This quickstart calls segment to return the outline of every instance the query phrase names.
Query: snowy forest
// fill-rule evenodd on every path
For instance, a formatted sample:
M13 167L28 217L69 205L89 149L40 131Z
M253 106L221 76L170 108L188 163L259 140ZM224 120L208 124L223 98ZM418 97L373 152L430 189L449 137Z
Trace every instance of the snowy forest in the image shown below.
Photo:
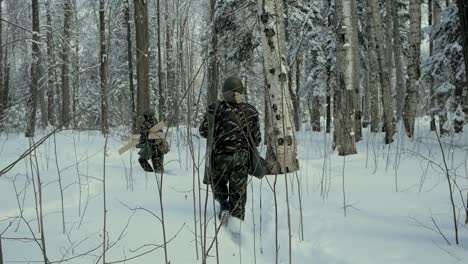
M401 263L464 263L468 262L468 23L468 0L0 0L0 263L81 263L250 264L311 263L332 264ZM232 75L240 78L246 90L245 100L258 111L262 142L258 148L269 172L263 177L248 176L245 218L222 221L212 187L203 180L212 173L215 118L208 107L222 101L223 82ZM168 143L161 171L149 172L140 168L138 141L147 111L152 111L157 124L149 130L149 136ZM201 136L198 130L204 119L208 120L208 138Z

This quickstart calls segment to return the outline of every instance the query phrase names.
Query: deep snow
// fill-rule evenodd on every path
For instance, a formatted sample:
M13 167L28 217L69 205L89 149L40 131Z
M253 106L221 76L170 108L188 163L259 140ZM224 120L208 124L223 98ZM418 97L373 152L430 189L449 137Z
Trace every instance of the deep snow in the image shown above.
M289 195L292 263L350 263L354 264L421 263L427 264L464 263L468 260L468 235L462 198L458 189L454 193L459 219L459 245L455 245L453 222L447 183L440 151L435 135L427 130L427 119L421 119L416 139L410 143L405 136L395 136L395 143L390 146L382 145L383 135L368 135L366 130L362 141L357 144L359 154L342 158L330 150L330 135L303 131L298 134L301 171L287 176L277 175L276 188L278 218L275 222L274 176L268 176L261 181L250 177L245 223L230 219L228 227L221 228L218 237L219 263L275 263L275 241L277 225L279 263L289 263L288 224L286 196L286 182ZM2 245L5 263L43 262L38 243L30 240L12 238L33 238L30 230L20 216L18 203L23 204L23 214L35 236L39 238L31 170L36 170L36 156L43 188L43 213L47 254L50 262L79 256L66 263L96 263L102 254L104 145L105 139L97 132L79 132L65 131L57 134L57 160L61 175L64 198L66 234L62 233L61 203L53 136L40 146L34 156L24 159L5 175L0 176L0 235L11 222L10 228L2 235ZM161 216L157 180L161 175L147 174L139 168L135 150L119 155L117 151L124 143L120 139L122 133L114 132L108 141L105 169L106 175L108 249L105 262L110 263L133 257L155 248L163 243L161 224L157 218ZM200 215L204 222L205 186L199 192L198 175L203 176L205 145L193 129L194 159L201 171L193 170L186 129L173 130L171 151L166 157L162 188L169 263L201 263ZM451 138L443 139L448 168L466 200L468 185L466 158L468 154L468 132ZM0 170L15 160L29 145L28 139L19 134L0 134ZM125 263L164 263L164 252L161 247L149 253ZM208 225L207 245L211 243L215 233L212 199L209 195L206 214ZM197 240L195 240L193 185L195 179ZM208 263L216 263L216 244L209 252ZM431 217L452 245L450 247L438 232ZM346 218L343 209L343 172L346 200ZM301 205L304 238L301 231ZM240 238L231 236L240 230ZM43 130L36 140L47 132ZM302 204L299 203L299 185ZM198 261L195 244L198 243Z

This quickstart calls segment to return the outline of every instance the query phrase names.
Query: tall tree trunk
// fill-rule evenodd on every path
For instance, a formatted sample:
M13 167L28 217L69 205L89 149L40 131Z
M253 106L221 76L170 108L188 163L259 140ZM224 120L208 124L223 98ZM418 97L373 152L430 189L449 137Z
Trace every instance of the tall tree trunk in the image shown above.
M34 137L35 131L36 120L36 115L39 80L40 67L39 63L40 55L40 42L39 31L40 27L39 22L39 5L38 0L32 0L32 16L33 20L32 25L32 54L31 77L31 82L30 93L28 101L28 125L25 134L26 137Z
M174 21L173 17L169 15L172 10L168 4L169 0L165 0L165 26L166 32L165 47L166 51L165 54L166 60L165 58L166 66L166 85L165 89L168 94L168 100L167 104L172 108L168 111L172 112L173 119L177 120L175 114L175 108L177 103L175 99L175 94L174 90L176 89L175 72L174 47L173 49L173 36L174 28L173 21Z
M361 102L360 79L360 65L359 42L358 17L357 12L356 0L352 0L352 20L354 48L353 50L354 54L354 63L355 75L353 83L354 95L354 113L355 111L354 119L355 117L354 123L355 139L356 143L362 139L362 107Z
M283 17L283 8L281 0L257 0L258 10L262 30L261 39L262 37L263 56L267 72L267 90L269 98L270 116L266 117L271 121L267 136L268 138L268 144L266 160L270 167L272 174L280 174L293 172L299 169L299 165L297 159L297 145L293 120L292 105L291 99L288 92L287 63L286 59L285 32Z
M99 0L99 12L100 46L100 68L99 72L100 78L101 112L101 131L103 135L107 135L109 131L108 116L107 95L108 77L107 79L108 69L108 61L106 45L105 14L105 0Z
M355 154L357 153L355 142L354 120L355 118L354 105L354 88L357 69L355 67L355 50L357 41L353 32L353 17L356 13L353 9L353 5L352 0L337 0L335 6L336 10L337 34L336 40L337 56L336 66L337 80L337 88L335 91L335 145L340 156Z
M149 72L149 58L148 49L149 45L148 40L148 8L146 0L134 0L134 6L135 10L134 14L135 18L136 38L137 82L137 105L138 127L140 127L142 122L142 113L150 108Z
M288 71L288 90L292 101L293 107L293 111L294 123L296 131L299 131L300 127L299 120L299 112L297 108L297 102L299 101L298 94L296 94L293 88L293 68L291 64L291 60L295 58L290 58L290 56L287 56L287 63L291 66ZM285 14L284 18L285 36L285 40L287 44L288 51L292 47L288 46L291 44L291 33L289 27L289 9L287 4L287 0L282 0ZM298 49L297 53L299 51L300 47L298 47ZM297 67L295 71L298 71Z
M5 98L5 91L3 79L4 70L3 69L4 62L3 57L3 41L2 36L3 32L3 28L2 26L3 22L0 22L0 126L0 130L3 126L3 119L4 111L6 108L5 101L4 96ZM3 0L0 0L0 21L3 18L2 13L2 8L1 8Z
M128 72L128 76L130 95L130 106L131 124L131 128L132 134L137 133L137 127L136 129L137 122L136 118L135 99L134 81L133 76L133 60L132 49L131 28L130 5L129 0L126 0L125 5L124 13L127 33L127 52Z
M464 0L458 0L457 4L458 4L459 13L460 27L460 31L462 36L463 52L464 56L465 72L465 82L463 86L464 93L465 100L463 109L465 114L465 119L468 118L468 16L468 1Z
M414 134L414 128L418 102L417 103L418 95L418 82L420 75L420 56L421 34L421 4L420 0L410 0L410 20L409 49L408 67L409 85L406 93L404 111L403 115L404 123L408 136L408 137L413 138Z
M70 25L71 21L71 0L64 0L64 36L62 48L62 58L63 62L62 69L62 98L61 107L62 105L61 114L61 126L68 127L71 119L70 112L70 92L69 75L70 53L70 49L71 27Z
M46 1L47 37L46 35L47 53L47 105L48 121L50 125L55 126L55 121L54 114L55 116L54 105L54 94L53 90L54 82L54 72L55 62L53 59L53 38L52 21L50 11L50 0Z
M158 104L159 120L161 121L166 119L165 116L165 90L163 86L163 80L162 82L163 77L162 72L162 65L161 58L162 60L161 49L161 23L160 0L155 1L157 5L156 9L157 13L157 37L158 59L158 89L159 93Z
M432 76L429 76L429 104L430 126L430 131L435 131L436 127L434 108L435 106L435 99L433 79ZM435 5L433 0L428 0L428 24L431 28L431 30L429 36L429 56L433 56L433 40L435 27L433 17L433 11L434 5Z
M393 21L393 36L394 46L393 44L394 52L395 69L396 79L396 117L397 121L400 121L402 117L403 104L405 91L404 77L402 62L401 42L400 37L400 25L398 13L398 1L391 1L392 5L391 6L391 10Z
M380 74L380 80L382 91L382 100L384 112L383 116L384 120L385 134L385 143L388 144L393 142L393 137L395 130L393 119L393 99L391 90L391 81L390 72L389 68L387 64L387 60L391 58L391 53L386 55L386 51L384 47L384 43L392 42L389 40L385 41L383 29L382 25L378 0L370 0L370 6L372 10L372 23L374 24L375 34L377 42L376 48L377 52L378 63L378 67Z
M73 54L72 67L73 76L72 87L72 112L73 128L76 128L78 126L77 121L78 121L77 110L78 105L80 82L80 70L79 41L80 39L79 34L80 34L78 29L80 28L78 17L78 13L76 0L73 0L72 4L73 6L73 27L75 31L73 35L73 43L72 47L74 48ZM108 53L106 57L108 60Z
M380 72L374 69L378 69L377 47L376 32L377 29L373 19L373 12L371 6L371 0L368 0L367 11L369 23L369 31L368 58L369 62L368 73L368 86L370 97L370 118L371 132L376 133L380 132L380 123L381 117L380 113L381 99L380 90L381 85L380 80Z
M309 109L311 116L311 121L312 131L320 132L321 130L320 117L320 108L321 108L319 96L311 96L309 99Z

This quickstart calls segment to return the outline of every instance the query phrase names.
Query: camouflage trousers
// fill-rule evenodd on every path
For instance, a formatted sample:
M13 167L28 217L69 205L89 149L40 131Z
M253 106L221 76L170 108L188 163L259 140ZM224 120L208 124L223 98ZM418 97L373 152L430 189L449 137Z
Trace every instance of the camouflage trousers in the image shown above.
M140 152L140 157L138 160L141 166L145 171L150 172L161 172L165 169L163 167L164 159L164 155L158 151L157 147L153 145L149 145L145 151ZM153 166L152 168L147 159L151 159Z
M247 199L247 185L248 175L249 153L247 150L241 149L231 153L215 153L213 163L213 177L211 186L214 194L214 198L220 203L222 210L229 210L231 215L243 220L245 213L245 206Z

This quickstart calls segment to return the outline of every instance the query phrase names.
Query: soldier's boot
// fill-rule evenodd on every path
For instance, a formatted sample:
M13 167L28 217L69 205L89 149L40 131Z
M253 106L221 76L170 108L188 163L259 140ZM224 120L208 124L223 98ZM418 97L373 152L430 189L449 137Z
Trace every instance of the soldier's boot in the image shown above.
M140 159L138 160L141 166L144 170L144 171L149 172L153 172L153 169L147 160L144 159Z
M163 161L164 160L160 157L158 158L153 158L152 161L154 169L154 172L160 173L164 172Z
M227 224L227 221L230 214L230 207L228 202L226 201L222 201L224 202L220 202L220 211L218 215L218 217L222 224Z

